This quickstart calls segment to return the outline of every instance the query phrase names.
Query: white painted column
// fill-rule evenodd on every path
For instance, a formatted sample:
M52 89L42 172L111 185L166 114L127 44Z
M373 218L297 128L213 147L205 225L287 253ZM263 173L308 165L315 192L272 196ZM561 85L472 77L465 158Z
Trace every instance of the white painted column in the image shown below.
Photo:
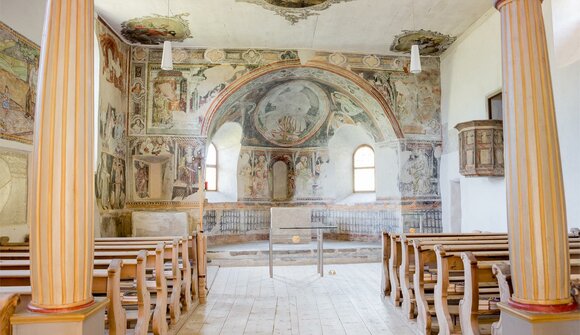
M494 3L501 15L503 78L505 164L511 271L514 291L511 303L516 308L537 311L562 311L572 309L570 293L570 269L565 202L558 137L545 29L542 15L541 0L499 0Z
M94 302L92 294L94 195L93 184L93 71L94 19L93 0L48 0L42 41L39 74L31 185L32 189L29 195L29 217L31 224L30 246L32 298L29 308L34 311L47 312L61 312L74 310L89 306Z

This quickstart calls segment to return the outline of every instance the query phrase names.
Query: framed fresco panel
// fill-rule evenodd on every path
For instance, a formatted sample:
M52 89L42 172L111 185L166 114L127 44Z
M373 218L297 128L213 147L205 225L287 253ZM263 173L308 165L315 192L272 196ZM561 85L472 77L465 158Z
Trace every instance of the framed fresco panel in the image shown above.
M149 65L146 129L146 134L165 135L199 135L204 116L211 103L226 86L249 71L246 66L225 64L212 66L204 65L176 65L172 71L161 70L159 64Z
M35 112L36 91L40 50L38 46L13 30L0 21L0 138L17 141L23 143L32 144Z

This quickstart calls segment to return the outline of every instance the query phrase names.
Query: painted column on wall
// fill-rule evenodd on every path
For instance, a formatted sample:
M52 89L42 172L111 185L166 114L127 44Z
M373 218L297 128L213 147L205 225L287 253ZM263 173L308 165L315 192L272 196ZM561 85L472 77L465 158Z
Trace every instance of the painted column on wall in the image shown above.
M504 128L506 159L505 163L507 192L508 221L512 280L514 292L511 302L514 307L528 310L543 311L566 310L572 307L570 293L570 273L566 213L559 147L545 29L540 0L499 0L494 4L501 14L504 109Z
M94 191L93 186L93 70L94 17L93 0L64 1L60 0L49 0L47 6L40 62L38 96L36 106L36 126L34 137L33 165L31 183L34 187L29 196L29 216L31 224L31 270L32 300L29 307L33 311L55 312L85 307L93 303L92 287Z

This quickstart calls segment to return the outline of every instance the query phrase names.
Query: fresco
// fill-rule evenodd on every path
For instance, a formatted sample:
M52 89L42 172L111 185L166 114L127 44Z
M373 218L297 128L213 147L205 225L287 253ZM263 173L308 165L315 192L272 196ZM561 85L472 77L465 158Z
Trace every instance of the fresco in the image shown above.
M199 181L205 146L203 140L198 138L143 137L139 137L129 140L130 157L132 162L130 170L131 177L131 201L155 201L159 200L168 201L194 201L193 195L197 194L199 187Z
M38 77L39 47L7 26L0 22L0 138L8 139L30 144L32 143L33 135L37 83Z
M329 177L328 165L329 163L328 153L323 150L303 153L297 152L295 156L295 171L294 176L296 185L295 198L297 200L315 200L319 198L323 198L328 185L327 184Z
M14 151L0 150L0 230L3 236L5 235L10 236L10 241L21 239L28 233L27 218L27 187L28 165L28 154L24 152Z
M347 125L361 125L368 133L372 137L379 141L385 136L378 125L377 119L351 95L334 86L313 80L302 79L281 82L271 82L255 87L239 100L237 104L229 105L229 113L223 114L217 121L218 125L224 123L224 119L234 120L233 114L242 114L245 134L242 143L248 146L290 147L324 147L340 127Z
M184 17L189 16L187 12L172 16L166 16L158 15L136 18L126 21L121 24L122 28L121 33L129 42L147 45L156 45L161 44L165 41L173 41L182 42L186 39L192 37L188 23Z
M324 91L319 86L312 82L304 80L295 80L279 85L268 92L258 105L254 120L255 127L269 142L281 146L293 146L304 142L314 135L325 121L329 111L329 101Z
M434 201L438 198L438 141L440 137L440 88L438 59L428 58L423 62L424 72L417 76L406 72L404 59L397 57L329 53L320 55L320 59L350 67L361 79L341 76L331 70L309 67L284 68L272 71L246 82L216 109L208 133L210 137L223 123L232 122L240 124L243 130L241 150L237 158L237 199L241 202L255 202L267 205L278 202L331 202L336 199L336 177L331 167L335 164L329 155L328 143L341 127L354 126L365 130L375 143L397 143L399 153L395 173L399 175L398 188L406 198ZM134 47L129 90L129 108L127 158L127 186L128 208L165 208L195 204L198 198L199 167L204 165L205 139L201 137L201 127L212 103L230 84L264 65L295 58L295 50L218 49L198 50L185 50L182 63L176 63L173 71L162 71L159 67L160 51L151 49L147 55L136 56L138 47ZM377 99L361 87L360 80L365 80L382 95L400 124L406 139L400 141ZM273 187L278 182L285 183L284 187Z
M400 72L371 70L355 70L359 75L373 85L383 96L396 117L405 135L419 135L436 139L441 137L440 109L441 99L440 86L438 80L438 61L431 59L423 61L423 71L419 77Z
M100 27L102 32L99 35L99 40L101 51L102 62L101 69L101 77L121 91L125 91L127 82L126 78L127 62L127 48L110 33L104 31L104 27Z
M223 65L211 66L202 65L196 66L176 66L173 71L163 71L157 66L150 66L146 134L199 135L204 116L215 97L230 83L248 72L248 68L244 66Z
M353 1L354 0L237 0L235 1L251 3L259 5L268 10L275 12L275 14L283 17L292 24L294 24L301 20L307 19L309 16L318 15L318 11L324 10L337 3Z
M238 183L241 184L242 190L242 198L256 200L270 200L270 172L268 167L268 163L270 159L269 153L262 151L251 151L241 153L238 162Z
M399 187L403 197L412 197L439 196L439 169L441 154L441 145L427 142L420 142L416 143L406 143L402 145L400 156L401 166L400 165Z
M111 155L102 151L96 174L95 187L96 196L98 205L103 209L121 209L124 207L126 199L126 193L125 189L126 185L125 170L125 160Z
M264 0L267 2L275 6L291 8L299 8L310 7L316 5L318 5L327 1L328 0Z
M395 37L390 49L392 52L409 53L412 45L418 44L420 49L420 53L423 57L427 55L434 56L440 56L443 52L449 48L456 38L451 36L432 31L422 29L417 31L404 31Z
M127 117L128 113L127 102L129 98L128 69L128 62L130 55L130 48L125 44L101 22L97 20L96 33L98 37L100 55L99 60L99 79L98 133L98 161L95 185L97 203L102 210L116 210L124 208L127 196L126 191L126 182L125 169L127 134Z
M280 85L287 82L302 80L310 82L322 89L329 101L329 117L322 115L323 119L335 119L334 126L338 126L339 122L361 124L378 143L389 138L396 138L394 130L383 109L377 100L356 83L349 79L323 69L313 68L288 68L267 73L249 82L229 96L227 100L222 103L214 118L219 125L219 120L223 115L231 112L232 106L242 104L250 105L254 104L259 105L265 96L272 92ZM244 128L249 129L245 133L243 144L250 146L262 146L266 140L271 145L281 145L284 143L276 142L272 143L269 139L273 134L256 129L255 120L244 116ZM324 132L315 132L313 136L305 141L294 141L293 146L312 147L323 145L329 140ZM320 129L328 129L331 137L335 128L323 125ZM246 112L254 117L253 113L259 114L264 112L258 109Z
M260 201L273 201L273 196L272 192L274 180L287 183L287 195L285 199L276 199L285 201L306 200L320 200L327 198L329 175L328 164L330 163L327 149L306 150L286 149L272 149L248 148L244 147L241 151L238 162L238 192L240 200ZM273 168L276 163L281 161L286 165L287 176L277 177L273 176Z
M124 157L125 153L125 114L115 108L109 103L108 103L103 113L99 114L99 132L101 147L102 151L110 153L119 156Z

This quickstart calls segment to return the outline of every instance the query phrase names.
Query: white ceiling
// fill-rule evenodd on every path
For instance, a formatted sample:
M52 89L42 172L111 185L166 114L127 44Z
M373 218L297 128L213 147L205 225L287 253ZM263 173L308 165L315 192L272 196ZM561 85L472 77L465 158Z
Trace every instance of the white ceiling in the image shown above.
M181 43L184 47L297 49L302 48L312 48L318 50L386 54L390 53L389 49L395 35L400 34L402 30L427 29L454 36L458 36L493 6L491 0L355 0L333 4L329 8L293 25L283 17L258 5L236 0L170 0L171 14L189 13L188 19L193 37ZM167 0L95 0L95 6L98 14L119 33L122 22L134 18L154 14L167 15ZM414 27L412 17L412 7L414 7Z

